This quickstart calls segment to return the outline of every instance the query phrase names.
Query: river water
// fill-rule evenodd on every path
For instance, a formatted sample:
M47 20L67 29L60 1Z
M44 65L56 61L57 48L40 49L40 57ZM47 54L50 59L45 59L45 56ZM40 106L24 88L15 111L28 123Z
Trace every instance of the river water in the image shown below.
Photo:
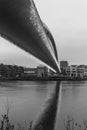
M10 119L14 124L18 123L18 122L23 124L24 122L35 121L37 118L42 109L48 95L48 94L52 92L56 84L56 81L39 82L23 81L17 81L15 82L0 82L0 115L6 112L6 111L9 107L9 113ZM73 118L79 122L83 122L82 121L87 119L87 81L64 81L60 83L60 93L58 102L58 108L56 120L56 125L55 130L65 130L64 123L65 122L66 122L68 116L72 118Z

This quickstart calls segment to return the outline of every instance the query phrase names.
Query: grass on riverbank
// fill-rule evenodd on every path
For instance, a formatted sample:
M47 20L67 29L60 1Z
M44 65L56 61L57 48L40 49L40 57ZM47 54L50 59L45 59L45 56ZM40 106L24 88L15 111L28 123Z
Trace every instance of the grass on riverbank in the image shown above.
M5 114L1 116L0 123L0 130L32 130L32 121L30 122L28 126L23 126L19 124L16 126L10 122L8 115L9 114Z
M1 115L0 124L0 130L32 130L32 122L33 121L29 122L29 125L21 126L23 125L19 124L16 126L10 122L8 114L3 114L5 115ZM74 118L70 118L69 115L66 120L64 122L64 126L65 130L87 130L87 121L85 120L83 120L81 124L77 122Z
M64 126L65 130L87 130L87 120L83 120L81 124L77 122L74 118L70 118L68 115L67 120L64 121Z

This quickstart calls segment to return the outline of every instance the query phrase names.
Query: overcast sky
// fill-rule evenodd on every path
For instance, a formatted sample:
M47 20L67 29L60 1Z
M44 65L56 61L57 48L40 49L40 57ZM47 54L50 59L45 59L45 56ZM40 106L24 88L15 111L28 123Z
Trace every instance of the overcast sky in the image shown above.
M42 20L43 21L44 21L51 31L54 37L56 44L58 52L59 58L59 60L68 60L70 64L87 64L87 23L87 0L34 0L36 6ZM0 63L13 64L15 64L27 66L35 66L39 63L41 62L35 58L34 58L27 53L18 48L2 38L0 38Z

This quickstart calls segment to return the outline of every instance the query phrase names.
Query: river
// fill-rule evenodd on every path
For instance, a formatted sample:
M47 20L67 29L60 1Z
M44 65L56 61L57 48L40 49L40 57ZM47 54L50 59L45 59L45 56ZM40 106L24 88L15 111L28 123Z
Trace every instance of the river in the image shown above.
M0 82L0 115L5 113L9 106L9 116L11 121L16 124L18 122L23 124L24 122L35 121L38 117L39 113L41 113L43 107L49 93L50 93L53 91L55 84L56 86L56 81L42 82L21 81L18 81L14 82ZM59 95L57 116L55 130L65 130L64 123L65 122L66 122L68 116L71 116L69 117L73 118L79 122L83 122L82 121L87 119L87 81L64 81L60 83L60 95Z

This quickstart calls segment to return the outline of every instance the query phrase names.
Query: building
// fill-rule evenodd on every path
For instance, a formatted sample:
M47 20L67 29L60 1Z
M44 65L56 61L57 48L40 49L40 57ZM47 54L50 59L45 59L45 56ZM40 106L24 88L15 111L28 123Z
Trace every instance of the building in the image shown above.
M46 66L40 65L37 67L36 73L37 77L43 77L48 76L48 68Z
M71 75L71 70L70 66L67 66L66 70L66 74L69 78Z
M58 76L58 73L53 71L54 70L48 69L48 76L50 77L54 76Z
M25 68L24 71L24 75L27 76L36 76L36 68Z
M87 65L77 65L79 66L75 65L70 65L72 66L68 66L66 69L66 72L67 76L75 77L82 78L87 77Z
M84 77L87 77L87 65L85 65Z
M68 65L68 61L60 61L60 68L66 68Z
M72 65L70 66L71 72L71 77L77 77L78 76L77 71L77 65Z
M77 77L78 76L77 69L77 65L70 65L72 66L68 66L66 69L66 72L67 76L73 77Z
M61 74L66 75L66 69L68 66L68 61L60 61L60 64Z
M85 65L79 65L77 68L78 77L84 78L84 77L86 73L85 69L86 71Z

